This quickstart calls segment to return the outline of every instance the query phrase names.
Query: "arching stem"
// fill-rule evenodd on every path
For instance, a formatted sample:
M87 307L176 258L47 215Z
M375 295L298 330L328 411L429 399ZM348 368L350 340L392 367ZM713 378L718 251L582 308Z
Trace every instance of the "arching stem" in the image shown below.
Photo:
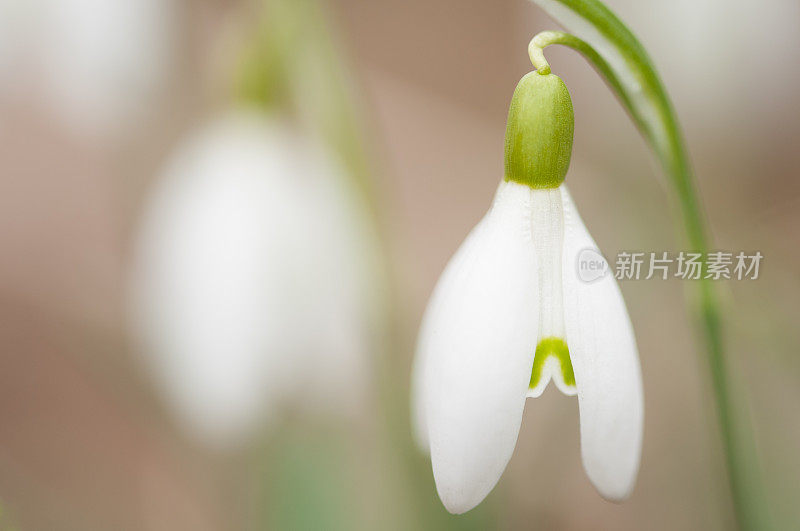
M551 44L561 44L582 54L610 86L656 154L677 197L690 250L706 255L710 249L708 231L690 162L677 119L666 92L647 54L632 33L604 6L593 0L558 0L563 3L580 7L586 19L601 30L595 38L609 57L616 60L613 67L593 46L576 36L561 31L543 31L531 40L528 49L531 62L541 75L549 74L551 70L542 50ZM720 305L716 289L709 280L703 279L695 283L694 305L706 352L734 508L739 526L746 531L772 528L755 455L753 437L746 418L736 414L734 396L726 362Z

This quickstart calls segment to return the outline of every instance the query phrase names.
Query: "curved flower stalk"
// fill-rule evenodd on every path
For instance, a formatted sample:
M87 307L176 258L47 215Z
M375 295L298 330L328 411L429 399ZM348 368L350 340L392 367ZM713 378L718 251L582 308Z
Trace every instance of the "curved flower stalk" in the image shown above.
M0 78L0 90L10 90L30 73L37 88L55 114L76 132L93 138L123 131L141 114L165 78L173 48L175 7L171 0L0 0Z
M135 257L132 317L149 360L167 397L184 423L203 440L219 446L244 441L253 430L285 406L350 415L363 400L373 307L373 241L362 205L330 155L317 144L260 111L238 111L222 117L180 146L146 201Z
M512 99L507 127L505 178L498 188L492 207L467 238L448 265L431 298L420 332L414 378L414 404L417 440L423 448L429 449L438 493L448 511L461 514L475 507L494 487L510 459L516 443L527 397L539 397L551 380L561 392L579 397L582 457L586 473L604 498L620 501L630 494L638 471L643 422L643 397L637 347L626 308L613 276L605 275L591 282L581 278L577 265L581 253L589 252L600 259L602 255L586 229L563 182L572 152L573 112L569 94L562 80L551 73L533 72L521 79Z
M545 32L534 38L529 49L536 68L549 69L541 50L551 44L561 44L577 50L596 68L610 86L656 154L676 195L689 247L696 252L707 253L710 247L708 231L688 155L676 116L666 91L647 52L627 26L599 0L532 0L573 33ZM746 529L763 529L771 525L763 495L754 448L745 418L736 416L724 353L721 312L717 294L709 280L696 282L694 306L703 335L734 505L739 525Z

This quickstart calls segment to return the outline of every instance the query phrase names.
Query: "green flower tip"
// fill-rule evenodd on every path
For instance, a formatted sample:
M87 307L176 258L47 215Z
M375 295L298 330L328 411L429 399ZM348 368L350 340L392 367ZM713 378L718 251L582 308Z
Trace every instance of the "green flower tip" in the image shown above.
M521 183L536 189L556 188L563 182L569 166L573 142L574 118L572 102L566 84L555 74L533 71L524 76L517 85L510 106L507 124L505 144L505 180Z

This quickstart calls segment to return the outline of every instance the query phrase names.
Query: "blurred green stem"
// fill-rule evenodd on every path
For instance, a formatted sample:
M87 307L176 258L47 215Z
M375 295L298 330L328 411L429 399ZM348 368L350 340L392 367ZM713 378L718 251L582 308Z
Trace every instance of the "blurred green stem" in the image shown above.
M535 67L545 73L551 69L543 54L543 48L552 44L564 45L582 54L605 79L655 152L677 197L690 250L706 254L710 249L708 232L689 159L675 113L666 92L647 53L631 31L607 8L598 0L555 0L541 3L542 7L566 26L581 31L592 44L576 36L562 32L548 31L540 33L531 40L529 54ZM751 432L744 417L736 414L726 360L718 295L711 282L705 279L697 282L695 311L698 315L710 374L736 518L740 528L747 530L761 530L771 527L758 469Z
M236 101L272 112L288 112L296 121L322 139L339 160L373 220L377 250L375 289L385 297L380 313L386 315L385 329L378 332L374 368L380 412L380 424L376 429L383 459L376 489L394 501L381 509L377 524L368 528L408 529L474 530L491 528L494 515L490 502L460 518L448 514L437 500L429 461L416 451L411 438L407 377L397 378L410 372L402 352L407 350L396 304L398 292L388 250L380 233L386 231L381 205L374 184L376 180L369 142L363 131L358 94L344 53L340 50L331 18L320 0L253 0L259 17L252 44L243 55L236 86ZM310 501L303 498L302 482L295 479L305 474L314 475L299 459L291 459L292 445L273 443L272 451L279 457L270 464L271 484L279 486L284 479L290 481L278 501L281 511L261 511L260 516L261 528L272 529L279 522L304 522ZM341 514L334 511L335 505L325 501L334 498L329 489L316 485L312 495L321 500L328 515L325 528L330 528L332 520L341 521ZM318 451L319 467L326 470L326 486L342 479L347 473L322 458L334 454Z

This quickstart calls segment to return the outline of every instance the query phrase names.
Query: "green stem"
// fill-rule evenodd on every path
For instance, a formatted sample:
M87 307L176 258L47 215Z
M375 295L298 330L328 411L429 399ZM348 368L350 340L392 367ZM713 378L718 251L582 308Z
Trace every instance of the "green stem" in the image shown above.
M529 53L532 63L541 74L550 73L550 67L543 54L544 47L554 44L564 45L582 54L606 80L656 153L678 198L688 244L692 251L706 254L710 248L707 228L689 159L676 117L665 90L644 50L634 36L605 6L595 1L564 2L586 19L597 25L602 37L608 40L609 50L621 56L624 72L619 66L615 68L589 43L571 34L554 31L539 32L530 42ZM718 297L710 281L703 279L697 283L697 311L709 368L736 519L742 529L762 530L770 526L758 475L755 455L751 455L750 433L737 423L726 362ZM633 83L622 78L625 73L632 74Z
M532 38L528 47L529 56L533 65L540 74L547 74L551 72L550 66L543 53L544 49L548 46L555 44L563 45L577 51L585 57L590 64L594 66L616 94L622 101L624 107L631 112L633 106L617 75L604 58L587 43L574 35L558 31L543 31Z

